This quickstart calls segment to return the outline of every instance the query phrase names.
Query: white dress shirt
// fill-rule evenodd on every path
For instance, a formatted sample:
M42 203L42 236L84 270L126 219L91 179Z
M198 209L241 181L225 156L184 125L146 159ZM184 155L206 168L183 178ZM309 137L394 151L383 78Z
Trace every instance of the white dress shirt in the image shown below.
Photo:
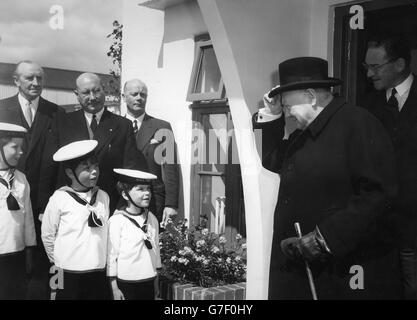
M154 278L157 274L156 269L161 267L161 263L159 243L159 226L157 218L150 212L148 214L148 222L147 233L153 248L149 250L144 243L145 235L143 231L133 224L130 220L123 216L124 213L137 222L142 226L146 218L142 215L129 215L128 212L116 210L114 214L109 220L108 252L107 259L107 276L112 277L127 281L141 281Z
M282 115L282 111L280 114L276 115L272 114L269 109L268 109L264 107L258 110L257 121L259 123L263 123L272 121L277 119L281 117Z
M90 138L91 140L94 136L94 134L92 131L90 127L93 117L94 114L90 113L84 111L84 115L86 120L88 130ZM104 108L101 109L101 110L96 113L95 112L97 124L98 126L100 122L104 111Z
M13 188L9 191L4 185L0 183L0 255L18 252L23 250L28 246L36 246L36 238L30 196L30 188L28 183L24 174L17 170L15 170L14 175ZM14 211L9 211L6 200L10 192L13 196L14 196L21 209ZM0 172L1 177L8 181L10 177L10 170Z
M24 115L29 126L31 126L36 115L39 103L39 97L31 101L29 101L25 98L19 93L18 96L18 100Z
M137 125L138 129L139 130L143 121L145 114L144 112L141 116L134 118L131 114L127 113L126 114L126 118L132 122L132 124L135 120L137 121Z
M75 192L75 191L68 186L64 186L56 191L50 198L42 220L42 239L47 254L50 261L58 267L68 271L76 271L80 272L97 270L105 268L106 263L108 223L109 211L109 197L105 191L99 190L97 195L96 202L91 208L103 223L103 227L88 227L88 220L91 211L86 206L79 203L72 198L65 190ZM76 192L83 199L90 201L92 195L92 191L86 192Z
M411 86L413 81L414 77L412 73L410 73L410 75L401 83L395 87L395 88L397 92L395 96L398 102L399 111L402 111L401 110L405 103L409 95ZM386 94L387 102L391 96L392 90L394 88L390 88L386 90Z

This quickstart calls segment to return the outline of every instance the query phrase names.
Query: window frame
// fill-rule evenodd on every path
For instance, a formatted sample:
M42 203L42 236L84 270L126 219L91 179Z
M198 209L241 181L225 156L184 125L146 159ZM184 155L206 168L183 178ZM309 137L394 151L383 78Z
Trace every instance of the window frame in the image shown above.
M202 60L204 51L207 48L213 48L212 41L210 40L205 40L203 41L195 41L195 52L193 66L189 84L188 88L187 99L188 102L192 102L210 100L219 100L225 97L225 89L223 80L220 74L219 90L215 92L203 93L194 93L197 83L199 75L201 71ZM217 61L217 55L216 58Z

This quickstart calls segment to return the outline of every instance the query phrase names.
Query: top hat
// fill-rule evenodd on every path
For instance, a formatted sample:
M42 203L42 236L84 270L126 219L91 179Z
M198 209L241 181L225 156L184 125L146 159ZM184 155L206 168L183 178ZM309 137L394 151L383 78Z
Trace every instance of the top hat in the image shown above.
M268 94L270 98L280 93L287 91L311 88L325 88L339 85L343 82L339 79L328 77L328 64L326 60L314 57L300 57L287 60L279 64L280 85L272 89Z
M27 131L24 127L17 125L9 123L4 122L0 122L0 136L1 138L8 137L24 137L24 136L27 132Z

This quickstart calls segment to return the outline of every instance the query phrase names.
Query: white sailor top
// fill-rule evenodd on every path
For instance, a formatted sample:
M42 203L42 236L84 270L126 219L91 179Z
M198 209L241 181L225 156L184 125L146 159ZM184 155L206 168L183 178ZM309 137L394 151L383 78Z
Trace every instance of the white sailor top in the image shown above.
M161 267L161 263L159 243L159 226L157 218L149 211L147 221L147 234L145 235L144 231L140 229L132 222L126 216L134 220L142 227L146 218L144 214L138 215L129 215L126 211L116 210L114 214L109 220L108 254L107 261L107 277L116 277L121 280L128 281L142 281L154 278L157 274L156 269ZM150 241L153 249L148 249L145 243L146 238Z
M0 171L0 177L10 186L6 186L2 183L0 183L0 255L15 253L23 250L29 246L36 246L36 237L32 209L30 197L30 187L24 174L18 170L14 170L14 176L13 181L10 181L12 176L10 169L6 171ZM10 193L17 201L19 208L18 210L9 210L7 203L7 199Z
M64 186L56 191L50 198L42 220L42 240L49 259L56 266L70 272L83 272L104 269L106 264L108 223L109 211L109 197L105 191L99 189L94 204L88 205L84 205L76 201L68 192L72 192L78 195L80 198L90 202L92 197L96 190L85 192L76 192L68 186ZM89 222L92 212L102 221L102 226L96 227L89 226Z

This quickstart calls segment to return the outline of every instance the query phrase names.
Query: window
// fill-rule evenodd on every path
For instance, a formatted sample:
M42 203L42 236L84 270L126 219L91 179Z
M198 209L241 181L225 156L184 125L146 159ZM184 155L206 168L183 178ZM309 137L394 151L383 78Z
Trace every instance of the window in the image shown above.
M191 189L190 206L191 210L190 225L206 227L211 231L220 234L225 234L229 240L233 239L238 232L245 236L245 220L242 182L239 161L237 154L237 148L233 131L233 122L231 116L226 93L216 55L208 34L196 37L196 49L188 93L187 100L192 102L191 107L193 118L193 128L198 136L192 142L192 149L198 148L198 155L203 157L196 163L192 164L191 177Z
M224 98L225 90L217 60L211 40L196 42L196 53L187 97L187 101L215 100Z

